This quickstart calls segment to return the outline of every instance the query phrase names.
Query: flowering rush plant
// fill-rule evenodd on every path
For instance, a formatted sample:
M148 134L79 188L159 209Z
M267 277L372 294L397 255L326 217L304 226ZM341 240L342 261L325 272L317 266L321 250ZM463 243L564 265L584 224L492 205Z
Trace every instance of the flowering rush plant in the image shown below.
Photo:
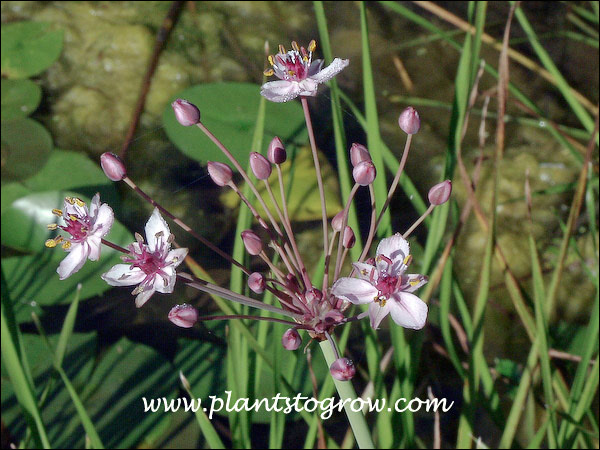
M63 211L53 211L65 220L65 225L54 225L51 229L60 229L65 233L45 242L49 248L61 243L68 254L57 270L62 280L81 268L87 259L98 260L102 244L123 252L122 264L117 264L101 277L111 286L132 286L136 306L141 307L149 301L162 301L157 294L171 294L177 282L222 298L276 314L281 317L254 317L259 320L283 323L290 327L280 338L284 349L296 351L304 340L328 342L333 357L329 363L331 375L337 381L348 381L357 373L353 362L339 353L334 337L336 329L348 323L368 318L372 327L377 329L388 314L396 326L419 330L426 325L428 307L418 296L417 290L428 281L425 275L409 273L412 259L408 237L432 210L450 198L451 181L445 181L432 187L429 193L430 208L407 230L381 239L372 255L371 249L379 224L395 192L410 150L412 138L420 129L420 116L411 106L399 114L399 128L408 136L400 165L382 206L376 209L372 185L378 173L368 149L357 142L348 150L354 184L342 210L330 222L327 214L323 182L307 98L318 94L319 85L329 80L349 65L349 61L337 58L324 69L322 60L313 59L316 43L312 40L305 49L294 41L289 51L280 45L278 54L268 57L270 66L264 73L279 79L263 84L260 94L272 102L287 102L299 97L304 111L321 203L324 265L322 281L316 282L307 268L297 243L287 207L282 166L286 164L287 154L283 143L277 136L271 141L264 155L255 151L250 154L248 173L225 145L202 123L199 108L184 99L175 100L172 104L174 114L181 126L195 126L217 146L229 160L231 165L212 161L207 162L208 174L218 186L232 189L254 216L256 227L240 233L247 253L265 262L268 272L254 272L193 230L150 197L128 176L124 162L113 153L102 154L101 165L106 175L113 181L123 181L155 208L145 227L145 237L136 233L134 242L125 248L105 240L114 218L112 209L95 196L89 209L79 198L66 198ZM257 295L252 297L215 285L181 270L188 251L177 247L168 220L197 239L210 250L245 272L249 289ZM371 222L360 258L352 263L348 273L343 273L348 252L356 243L356 232L348 224L348 214L358 190L363 187L369 190L371 197ZM171 310L168 317L176 326L188 328L204 320L245 318L249 316L201 316L194 307L181 303ZM235 180L234 171L238 172L252 191L264 214L245 196ZM268 291L278 299L280 305L274 306L261 301L260 296ZM278 200L268 181L274 175L278 178L280 191ZM262 182L274 208L269 208L258 188Z

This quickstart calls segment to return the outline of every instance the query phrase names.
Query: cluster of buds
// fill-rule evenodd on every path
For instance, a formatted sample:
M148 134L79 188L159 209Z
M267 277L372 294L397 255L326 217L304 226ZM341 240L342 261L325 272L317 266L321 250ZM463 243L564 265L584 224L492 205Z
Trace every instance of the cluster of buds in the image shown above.
M101 277L113 286L135 286L136 304L140 308L156 292L171 293L177 280L199 290L256 308L279 314L285 318L261 317L256 318L290 325L282 337L283 348L292 351L298 349L303 341L299 331L304 330L313 340L330 342L336 358L329 368L333 377L342 381L351 379L356 371L353 361L340 355L332 337L335 328L348 322L369 317L372 327L377 329L388 312L394 322L403 327L419 329L425 325L428 308L413 292L428 281L424 275L405 273L412 259L406 238L434 207L447 201L451 192L451 182L446 181L435 186L429 192L430 207L422 217L403 234L398 233L380 241L374 257L366 258L379 224L394 194L410 148L412 136L420 130L420 117L412 107L400 113L399 126L408 135L400 166L382 209L370 212L373 219L360 258L354 262L349 276L340 276L347 254L356 244L356 233L348 224L348 212L359 188L367 186L372 197L377 170L366 146L356 143L351 146L349 154L355 183L343 209L329 223L321 173L307 99L317 93L318 85L330 79L348 65L348 60L335 59L327 68L322 69L322 60L312 60L316 44L312 40L306 49L293 42L290 52L280 46L278 54L268 57L271 67L265 74L278 76L279 80L264 84L260 93L270 101L283 102L299 97L304 109L321 200L324 262L322 283L313 283L298 247L287 207L282 167L287 161L286 149L280 138L274 137L265 153L251 152L249 159L250 174L221 142L201 121L199 109L189 101L178 99L171 104L180 125L198 127L223 153L232 165L214 161L207 162L208 174L217 186L232 189L254 216L259 229L243 231L240 236L248 254L262 260L267 270L254 272L205 239L143 192L128 176L124 163L115 154L105 153L101 158L102 169L111 180L124 182L156 208L145 227L146 240L136 232L136 241L125 249L104 239L113 221L112 210L95 196L90 210L78 199L66 199L64 213L56 211L67 223L61 229L71 235L71 240L58 237L47 242L49 248L64 240L63 248L70 253L58 269L62 280L78 270L87 259L99 259L101 243L124 253L123 263L115 266ZM176 269L187 256L187 249L171 249L174 239L163 214L210 249L246 273L249 290L258 295L268 292L278 299L279 307L212 284ZM192 328L198 321L248 316L200 316L193 306L182 304L174 307L167 316L176 326ZM264 217L238 186L234 172L238 173L251 190L264 212ZM368 310L355 315L348 314L351 304L368 306ZM269 208L258 188L257 183L263 183L273 206ZM278 201L269 181L276 175L280 189Z

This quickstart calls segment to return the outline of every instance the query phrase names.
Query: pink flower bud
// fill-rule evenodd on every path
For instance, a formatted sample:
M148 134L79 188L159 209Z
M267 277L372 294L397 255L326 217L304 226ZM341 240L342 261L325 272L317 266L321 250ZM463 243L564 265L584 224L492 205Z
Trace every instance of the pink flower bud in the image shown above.
M319 302L323 299L323 293L318 289L313 287L309 289L308 289L305 295L305 298L308 303Z
M354 365L352 361L347 358L339 358L330 366L330 370L331 374L336 380L343 381L347 381L354 377L356 370Z
M112 181L119 181L123 180L126 176L126 169L123 162L120 157L113 153L106 152L101 155L101 166L106 176Z
M262 251L262 242L259 236L251 230L246 230L241 233L242 239L248 253L252 255L259 255Z
M355 235L351 227L350 226L346 226L343 239L343 244L344 248L351 249L355 244L356 240Z
M248 279L248 285L250 289L254 292L261 295L264 291L266 286L266 280L263 274L257 272L253 272Z
M228 184L231 180L233 175L231 168L227 165L219 162L209 161L207 164L207 169L210 176L213 181L219 186L224 186Z
M185 100L181 99L176 99L171 105L174 111L176 119L181 125L186 126L190 126L195 125L200 122L200 111L196 106L189 102Z
M198 314L197 310L193 306L186 304L181 304L173 307L168 314L168 318L171 322L180 327L185 328L190 328L194 326L198 319Z
M281 164L286 161L287 157L286 151L279 137L274 137L271 142L268 149L267 156L269 161L274 164Z
M429 190L428 197L429 200L432 205L440 205L448 201L450 197L452 190L452 184L450 180L446 180L442 182L435 185Z
M283 347L287 350L293 351L297 349L301 344L302 340L297 330L293 328L289 328L291 329L286 330L282 336L282 343Z
M410 134L415 134L419 131L420 127L420 118L418 112L412 107L407 107L400 115L398 121L400 127L405 133Z
M370 161L371 159L370 154L367 148L362 145L357 143L353 143L350 150L350 157L352 166L356 166L358 164L363 161Z
M362 186L366 186L372 183L376 176L376 169L374 163L370 160L366 161L363 161L359 163L354 167L353 172L353 177L356 183Z
M339 232L342 230L344 218L344 210L343 210L336 214L332 220L331 224L334 231Z
M250 152L250 164L252 171L256 177L261 180L267 180L271 174L272 170L271 163L262 155L256 152Z

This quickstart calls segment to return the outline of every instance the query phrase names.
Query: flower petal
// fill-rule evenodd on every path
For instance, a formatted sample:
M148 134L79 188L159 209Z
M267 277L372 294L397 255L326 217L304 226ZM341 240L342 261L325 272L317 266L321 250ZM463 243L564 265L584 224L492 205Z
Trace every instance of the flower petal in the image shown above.
M107 272L101 275L101 278L110 285L115 286L129 286L138 284L142 282L147 275L139 268L132 268L132 266L128 264L118 264L114 266Z
M139 308L143 306L151 297L154 294L155 290L153 289L149 289L144 291L143 291L136 296L135 304L137 308Z
M406 277L408 286L402 289L403 292L411 293L413 292L428 282L428 277L424 275L418 274L409 274L407 275L403 275L403 278Z
M369 311L370 322L373 329L378 329L381 322L387 315L390 311L390 306L388 301L383 307L378 302L374 302L369 305Z
M106 236L109 232L114 222L114 213L112 209L108 204L104 203L99 207L92 230L93 234L98 233L100 237Z
M89 246L79 243L73 243L68 254L61 262L57 270L60 280L64 280L81 269L86 261L89 253Z
M308 78L303 80L298 83L299 87L299 96L316 96L318 88L319 83L310 78Z
M355 304L363 304L373 302L378 293L377 288L367 281L354 278L349 278L345 277L337 280L332 287L332 294L337 297L341 298Z
M300 93L300 89L298 82L279 80L265 83L261 88L261 94L268 100L275 102L287 102L297 97Z
M156 207L145 226L146 240L148 245L148 249L153 253L157 248L157 244L160 242L166 242L170 234L170 230L167 223L163 218Z
M173 292L176 280L176 275L175 270L171 267L167 267L163 269L167 277L166 279L164 276L156 276L154 280L153 289L159 292L168 294Z
M350 64L348 59L343 60L339 58L335 58L330 65L310 77L312 79L320 84L325 82L329 80L335 76Z
M319 72L320 72L324 62L325 61L321 59L317 59L312 61L307 72L307 77L311 77L315 75Z
M85 241L81 244L88 246L88 257L91 261L95 261L100 258L101 248L101 237L97 235L92 234L87 237Z
M390 305L390 314L395 323L403 327L417 330L423 328L427 319L428 307L423 301L413 294L403 292L396 294L386 302Z
M181 264L187 255L189 249L185 248L178 248L170 251L166 257L166 261L170 266L174 268Z
M377 269L373 266L369 264L358 262L352 264L356 270L357 278L368 281L374 280L372 281L376 282L379 277L379 273Z
M377 261L377 266L380 271L385 270L396 276L404 271L406 267L404 263L405 258L410 254L409 245L408 241L402 237L401 233L396 233L394 236L381 240L377 248L376 255L383 255L393 261L392 269L388 271L388 264L384 261Z

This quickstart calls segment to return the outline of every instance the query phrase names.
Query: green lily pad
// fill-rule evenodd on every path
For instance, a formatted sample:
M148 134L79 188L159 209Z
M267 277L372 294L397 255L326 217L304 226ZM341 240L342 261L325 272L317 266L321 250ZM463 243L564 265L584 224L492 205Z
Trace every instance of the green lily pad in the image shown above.
M247 83L223 82L225 83L209 83L191 87L179 93L175 98L182 98L194 104L200 109L202 122L229 150L238 160L243 167L247 166L260 100L260 86ZM218 161L230 164L229 160L219 149L201 130L194 126L185 127L177 122L170 104L163 114L163 122L167 135L184 154L200 162ZM306 142L307 136L302 107L297 102L279 103L266 102L265 134L264 138L267 143L277 135L287 145L292 142Z
M24 79L40 74L53 64L59 58L63 45L63 30L51 30L49 23L23 21L9 24L3 24L1 30L1 67L2 77L14 79Z
M4 120L27 117L36 110L40 103L42 96L42 90L37 84L27 79L19 80L1 79L1 118Z
M2 177L8 177L14 179L21 179L29 177L36 173L45 164L49 157L53 147L52 139L48 131L39 123L29 118L19 118L21 119L3 120L1 124L2 162Z

